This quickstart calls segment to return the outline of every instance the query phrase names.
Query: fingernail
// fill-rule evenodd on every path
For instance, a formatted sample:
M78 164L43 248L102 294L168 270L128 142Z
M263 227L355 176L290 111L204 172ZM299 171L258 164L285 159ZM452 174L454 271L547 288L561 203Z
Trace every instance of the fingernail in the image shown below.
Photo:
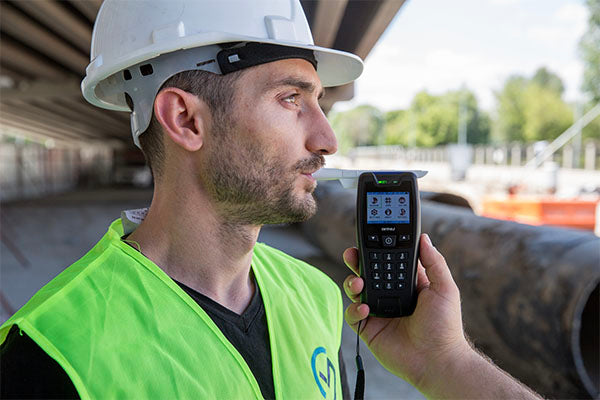
M428 244L432 246L433 246L432 242L428 234L425 234L425 238Z
M349 280L348 285L349 288L351 288L354 281L354 279L350 279L352 280Z

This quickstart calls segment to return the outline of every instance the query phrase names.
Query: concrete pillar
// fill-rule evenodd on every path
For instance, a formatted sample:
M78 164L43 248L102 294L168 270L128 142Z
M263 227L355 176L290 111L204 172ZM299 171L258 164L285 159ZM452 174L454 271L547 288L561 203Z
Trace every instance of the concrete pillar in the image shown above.
M511 159L511 165L514 166L520 166L521 164L521 153L522 149L520 144L516 144L511 147L511 153L510 151Z
M524 161L528 162L533 159L535 158L535 153L533 145L528 145L526 148L526 160Z
M475 164L484 164L485 162L485 148L482 146L477 146L475 149Z
M562 150L562 164L563 168L573 168L574 166L574 151L573 146L569 145L565 145Z
M494 153L494 149L492 146L488 146L485 150L485 164L494 164L493 158Z
M592 170L594 170L596 166L596 143L595 143L591 141L586 143L585 148L585 169Z

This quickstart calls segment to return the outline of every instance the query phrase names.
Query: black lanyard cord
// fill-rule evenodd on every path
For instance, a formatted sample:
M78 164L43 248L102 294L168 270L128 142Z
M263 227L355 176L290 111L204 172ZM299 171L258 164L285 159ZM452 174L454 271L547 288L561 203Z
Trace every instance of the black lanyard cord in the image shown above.
M358 324L357 331L356 354L356 359L355 359L357 371L357 375L355 389L354 400L364 400L365 378L365 374L362 359L359 353L360 345L359 335L362 322L362 319Z

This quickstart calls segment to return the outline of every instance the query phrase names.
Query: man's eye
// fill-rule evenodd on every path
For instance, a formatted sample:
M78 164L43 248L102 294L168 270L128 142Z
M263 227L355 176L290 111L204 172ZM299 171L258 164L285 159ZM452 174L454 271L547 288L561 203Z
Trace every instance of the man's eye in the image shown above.
M292 104L296 104L297 102L298 94L294 94L292 95L287 97L282 100L284 101Z

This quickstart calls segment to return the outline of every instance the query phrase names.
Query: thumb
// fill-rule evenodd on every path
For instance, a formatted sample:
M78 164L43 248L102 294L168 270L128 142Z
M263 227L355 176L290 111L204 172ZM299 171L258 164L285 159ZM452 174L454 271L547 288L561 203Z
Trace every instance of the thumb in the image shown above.
M420 243L420 259L428 278L431 283L432 289L443 292L454 289L456 286L446 262L444 258L433 245L428 235L422 233Z

